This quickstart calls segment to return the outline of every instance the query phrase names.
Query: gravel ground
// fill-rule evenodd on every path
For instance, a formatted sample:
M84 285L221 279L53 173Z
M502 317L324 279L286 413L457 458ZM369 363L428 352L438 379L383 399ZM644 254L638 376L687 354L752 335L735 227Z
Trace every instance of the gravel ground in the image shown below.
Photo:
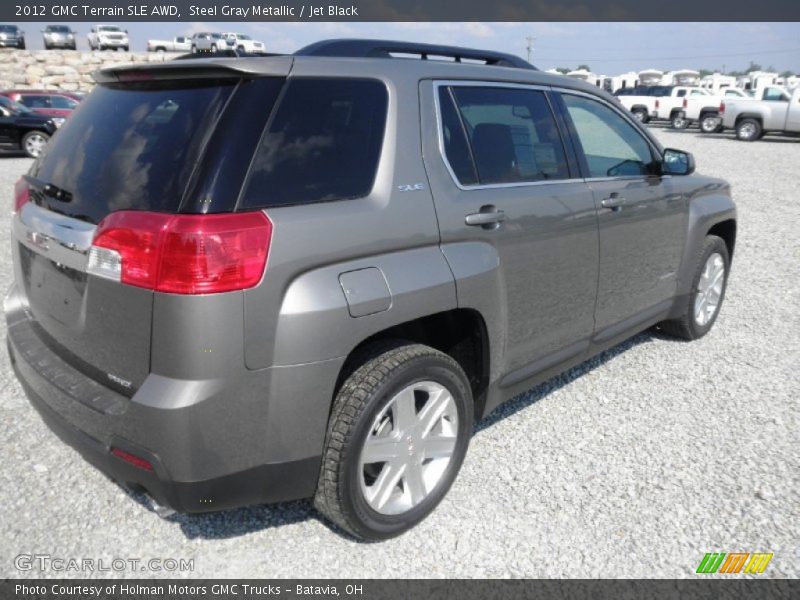
M706 551L774 551L767 576L800 577L800 437L798 433L800 246L800 199L797 194L800 142L773 137L750 145L727 136L703 137L695 132L655 129L663 144L694 151L701 172L731 180L740 215L739 237L725 307L712 333L691 345L645 333L522 396L480 423L461 473L447 498L431 517L410 533L382 544L359 544L330 529L304 501L203 516L177 516L162 521L64 447L46 428L27 402L9 367L6 352L0 353L0 446L4 458L0 478L0 576L26 576L14 569L13 560L18 553L43 553L65 558L194 558L194 576L252 577L690 577ZM7 207L13 183L29 165L28 159L0 157L0 189ZM11 284L8 238L0 239L0 281Z

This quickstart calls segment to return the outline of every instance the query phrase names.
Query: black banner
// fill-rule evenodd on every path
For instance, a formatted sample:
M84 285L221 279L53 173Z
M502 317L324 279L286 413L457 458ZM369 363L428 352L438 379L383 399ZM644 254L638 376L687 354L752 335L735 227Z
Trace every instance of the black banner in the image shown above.
M636 600L683 599L767 600L797 598L800 593L800 580L737 579L697 579L686 580L390 580L116 580L6 580L0 583L0 598L23 600L31 599L80 600L95 598L106 600L150 600L194 598L220 600L248 600L270 598L308 599L335 598L346 600L404 600L414 598L433 600L456 598L460 600L481 600L523 598L547 598Z
M27 22L58 22L197 21L230 22L259 21L504 21L510 22L533 21L707 21L711 22L758 21L800 21L800 2L783 0L671 0L667 2L647 2L639 0L317 0L152 0L32 0L3 0L0 4L0 21Z

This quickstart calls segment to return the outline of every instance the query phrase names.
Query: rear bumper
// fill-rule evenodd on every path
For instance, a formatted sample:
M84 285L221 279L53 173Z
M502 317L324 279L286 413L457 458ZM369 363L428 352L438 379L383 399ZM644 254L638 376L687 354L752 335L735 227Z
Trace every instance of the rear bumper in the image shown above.
M259 411L249 399L238 403L236 389L225 399L223 393L195 404L185 402L179 407L158 408L152 389L175 392L177 385L190 386L189 382L171 381L167 387L144 386L131 398L118 394L73 368L38 338L35 324L22 306L15 305L13 291L6 304L7 344L13 368L31 403L51 430L64 442L75 449L91 464L118 483L147 492L160 505L182 512L208 512L255 504L306 498L314 494L320 466L323 439L313 440L312 446L320 450L308 456L293 423L263 425L260 442L248 434L248 424L263 418L264 410ZM299 440L295 447L278 448L268 442L274 426L282 427ZM205 407L221 400L228 400L226 422L211 422L204 411ZM319 384L319 367L304 365L290 381L283 372L282 387L307 377ZM149 471L135 466L111 453L113 447L149 461L153 468ZM306 412L300 419L312 420ZM323 365L332 372L334 365ZM227 445L218 441L223 435Z

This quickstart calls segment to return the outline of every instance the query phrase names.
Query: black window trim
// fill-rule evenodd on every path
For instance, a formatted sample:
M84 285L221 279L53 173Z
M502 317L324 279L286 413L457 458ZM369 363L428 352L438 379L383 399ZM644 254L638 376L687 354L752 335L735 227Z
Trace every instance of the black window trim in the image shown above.
M459 189L463 191L535 186L580 182L584 181L583 174L573 170L574 166L570 154L571 140L569 144L565 138L560 115L553 105L548 93L554 90L551 86L510 82L479 80L433 80L433 96L435 111L439 154L452 180ZM568 178L546 180L483 184L479 183L465 185L459 181L446 155L445 148L442 113L439 98L439 89L443 87L449 88L458 87L482 87L518 89L543 92L558 130L564 152L569 174Z
M644 175L628 175L597 177L591 177L581 143L562 97L566 94L584 97L597 102L615 112L632 126L634 130L645 140L649 147L654 161L663 155L662 149L644 132L640 130L640 126L628 111L623 110L602 98L588 93L566 88L552 88L553 94L560 108L562 118L570 134L582 173L582 180L587 182L600 181L635 180L648 180L654 177L667 178L671 175L659 175L655 173Z

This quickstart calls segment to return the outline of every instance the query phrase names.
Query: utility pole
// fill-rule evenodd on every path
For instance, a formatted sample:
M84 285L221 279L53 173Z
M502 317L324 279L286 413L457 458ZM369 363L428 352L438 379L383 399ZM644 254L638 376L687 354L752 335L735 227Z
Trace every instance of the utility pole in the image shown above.
M536 38L529 35L526 37L527 43L527 47L526 45L527 53L527 61L530 62L531 60L532 53L533 47L533 42L534 42Z

